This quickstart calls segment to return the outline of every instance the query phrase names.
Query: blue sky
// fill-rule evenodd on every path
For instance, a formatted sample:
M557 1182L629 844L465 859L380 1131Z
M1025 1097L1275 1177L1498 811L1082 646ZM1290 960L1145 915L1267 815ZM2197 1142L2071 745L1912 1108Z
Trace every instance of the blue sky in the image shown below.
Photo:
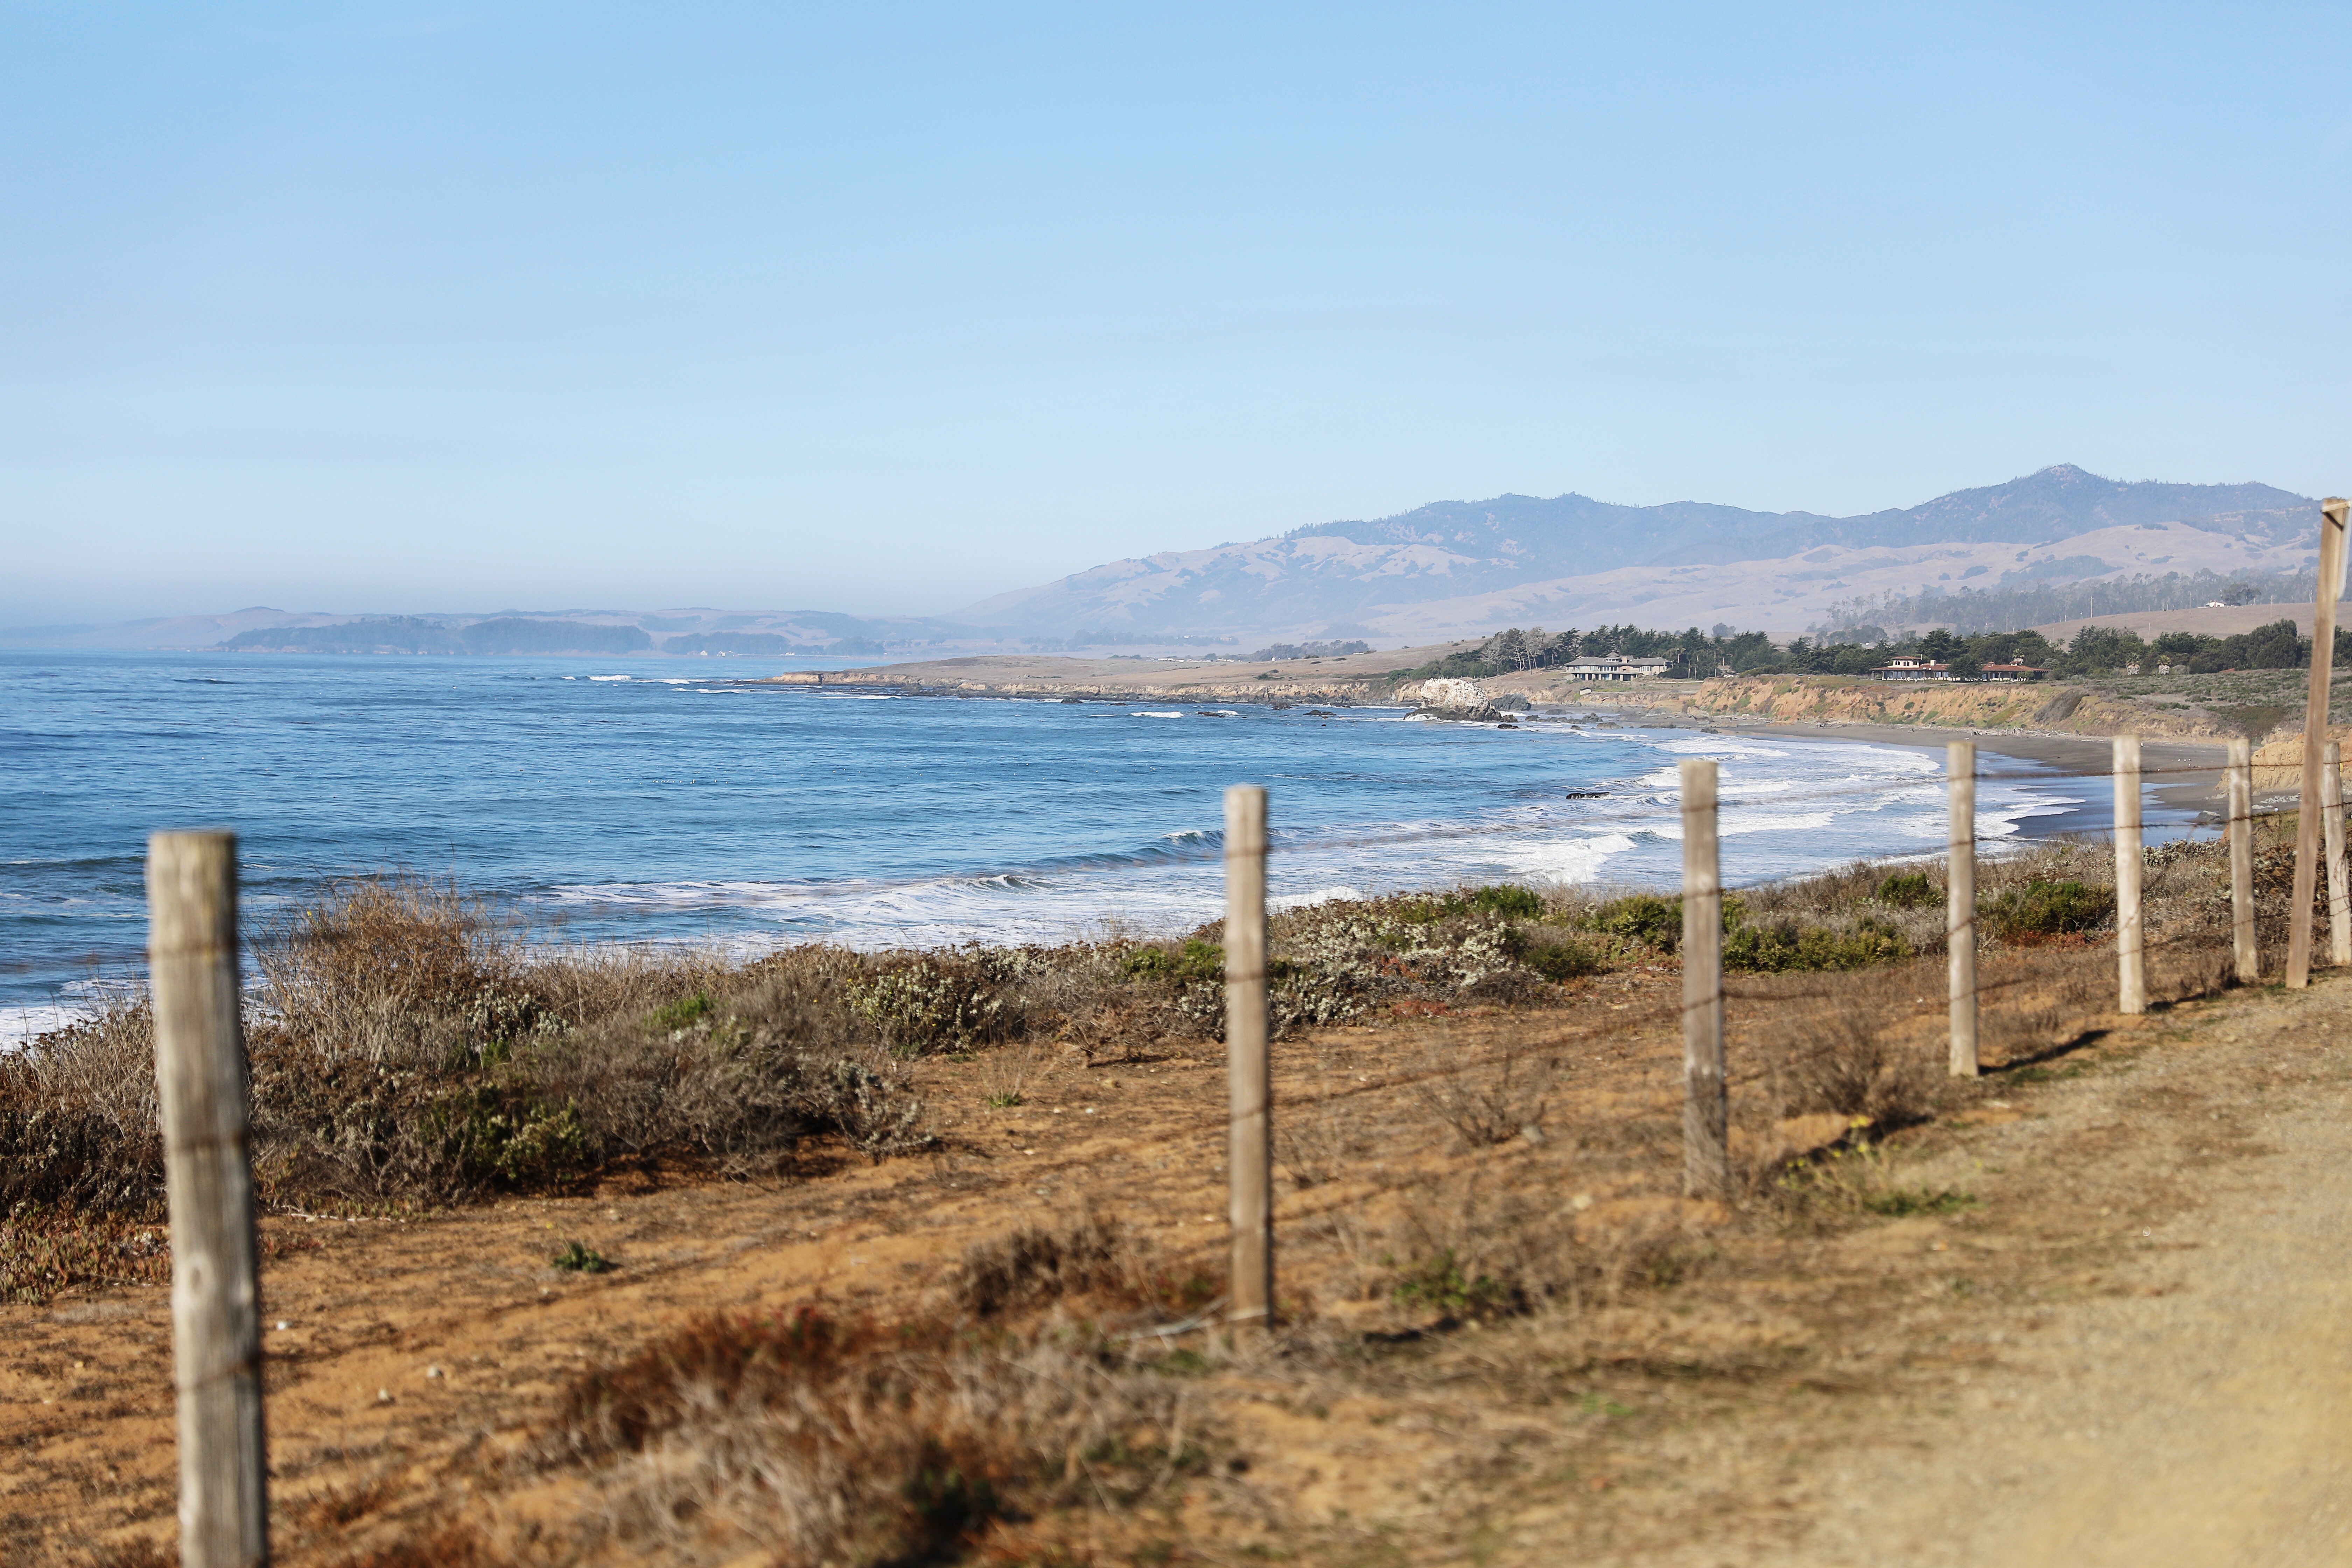
M2274 483L2312 494L2352 487L2350 11L2341 6L854 7L411 3L396 5L0 4L0 624L276 606L349 610L711 605L929 613L1109 559L1503 491L1864 511L2069 460L2114 477Z

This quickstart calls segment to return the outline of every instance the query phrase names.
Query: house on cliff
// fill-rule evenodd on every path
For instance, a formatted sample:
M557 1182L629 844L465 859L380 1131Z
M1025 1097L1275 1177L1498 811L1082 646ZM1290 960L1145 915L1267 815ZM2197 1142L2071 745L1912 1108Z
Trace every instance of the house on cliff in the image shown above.
M1627 681L1639 679L1659 677L1669 666L1671 661L1661 658L1635 658L1621 657L1609 657L1595 658L1579 658L1566 667L1565 673L1573 679L1587 681Z

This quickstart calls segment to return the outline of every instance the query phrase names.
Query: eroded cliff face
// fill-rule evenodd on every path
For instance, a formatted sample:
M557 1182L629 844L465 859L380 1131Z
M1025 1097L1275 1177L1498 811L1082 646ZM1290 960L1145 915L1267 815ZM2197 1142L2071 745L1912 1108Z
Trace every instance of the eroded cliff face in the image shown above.
M2279 737L2255 749L2252 753L2252 786L2256 792L2301 790L2304 751L2304 728L2300 718L2283 727ZM2352 726L2329 725L2327 737L2352 752Z
M1687 703L1693 712L1747 715L1791 721L1839 721L1888 725L1913 724L1967 729L2011 729L2086 735L2137 734L2147 737L2212 740L2228 738L2236 732L2204 712L2168 709L2080 688L2033 684L1894 682L1824 677L1744 677L1702 682Z
M2149 738L2225 740L2239 732L2208 713L2136 701L2078 687L2034 684L1889 682L1835 677L1761 676L1722 678L1699 683L1640 681L1586 689L1533 671L1485 682L1489 691L1515 689L1539 702L1581 707L1637 707L1697 718L1738 715L1780 722L1911 725L1983 730L2007 729L2092 736L2136 733Z
M837 672L800 672L790 678L803 684L889 686L984 696L1172 703L1224 701L1399 705L1465 717L1499 718L1492 705L1516 706L1515 699L1543 706L1639 710L1691 720L1737 715L1774 721L2026 731L2089 736L2137 733L2145 738L2222 741L2240 732L2205 711L2137 701L2074 685L1884 682L1841 677L1751 676L1698 682L1648 680L1584 686L1554 671L1531 670L1475 680L1440 679L1391 687L1384 680L1287 674L1276 679L1226 678L1191 668L1118 676L1055 676L1029 668L969 668L982 660L921 667Z
M1749 675L1702 682L1690 705L1700 712L1737 713L1776 720L1843 720L1851 724L1937 724L1956 729L2032 729L2074 736L2166 736L2190 741L2219 741L2238 732L2198 710L2162 708L2084 689L1998 682L1881 682L1811 675Z

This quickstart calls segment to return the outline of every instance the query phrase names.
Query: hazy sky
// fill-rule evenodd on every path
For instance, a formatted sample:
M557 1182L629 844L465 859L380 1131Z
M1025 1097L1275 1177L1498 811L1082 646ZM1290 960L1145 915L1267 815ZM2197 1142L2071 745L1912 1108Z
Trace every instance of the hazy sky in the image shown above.
M19 4L0 15L0 624L275 605L348 610L709 605L933 612L1108 559L1503 491L1863 511L2070 460L2112 477L2352 488L2351 9L2330 6L1179 6L959 7L535 4Z

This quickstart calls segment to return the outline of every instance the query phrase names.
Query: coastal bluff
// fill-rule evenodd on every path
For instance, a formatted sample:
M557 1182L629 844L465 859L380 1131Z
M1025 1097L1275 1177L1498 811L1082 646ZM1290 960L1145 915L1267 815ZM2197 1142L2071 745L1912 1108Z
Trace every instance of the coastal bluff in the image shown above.
M1401 681L1398 675L1476 644L1460 643L1312 661L1150 660L1037 655L985 655L832 671L789 671L758 683L828 689L889 689L977 697L1142 702L1234 701L1420 707L1440 716L1489 720L1522 705L1638 710L1658 718L2021 732L2084 737L2135 733L2147 738L2215 743L2246 732L2229 714L2200 704L2154 700L2116 692L2102 683L1900 682L1833 676L1751 675L1694 681L1656 679L1589 685L1555 669L1533 669L1491 677Z
M2089 683L1946 683L1880 681L1851 677L1766 675L1722 677L1701 681L1646 680L1586 687L1547 671L1525 671L1479 681L1490 700L1515 694L1536 704L1627 708L1696 721L1736 718L1778 723L1878 726L2031 732L2090 737L2137 734L2150 738L2218 742L2244 733L2224 717L2200 708L2172 706L2116 694Z
M982 655L833 671L789 671L757 683L875 690L895 689L976 697L1151 701L1281 701L1350 705L1399 700L1391 672L1478 644L1472 642L1331 658L1272 661L1154 660L1044 655Z
M1949 683L1876 681L1848 677L1731 677L1701 682L1685 702L1690 711L1720 716L1738 715L1779 721L1840 722L1981 730L2022 730L2089 736L2128 734L2185 740L2225 740L2241 733L2217 716L2200 710L2168 708L2079 684Z

